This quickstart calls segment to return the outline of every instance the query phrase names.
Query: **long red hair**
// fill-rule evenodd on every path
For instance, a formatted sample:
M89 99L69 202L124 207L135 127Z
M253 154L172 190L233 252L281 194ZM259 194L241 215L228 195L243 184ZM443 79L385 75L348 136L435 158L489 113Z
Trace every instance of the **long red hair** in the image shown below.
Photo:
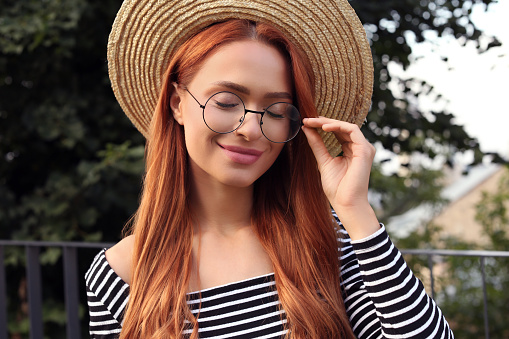
M135 234L130 295L120 338L181 338L183 330L193 328L192 338L198 338L198 324L186 303L191 270L193 230L190 209L186 198L190 187L188 173L187 154L182 126L173 119L169 101L174 89L173 82L187 85L207 57L219 47L234 41L253 39L273 46L283 54L290 65L297 107L304 117L315 117L313 76L307 60L279 31L266 24L240 20L231 20L210 26L187 41L174 55L166 72L158 104L151 123L151 130L146 149L146 173L140 206L135 216L131 232ZM320 177L315 160L304 135L300 134L287 144L273 166L255 182L252 218L259 239L272 260L280 303L286 314L289 338L354 338L343 303L340 286L337 235L335 231L328 202L321 187Z

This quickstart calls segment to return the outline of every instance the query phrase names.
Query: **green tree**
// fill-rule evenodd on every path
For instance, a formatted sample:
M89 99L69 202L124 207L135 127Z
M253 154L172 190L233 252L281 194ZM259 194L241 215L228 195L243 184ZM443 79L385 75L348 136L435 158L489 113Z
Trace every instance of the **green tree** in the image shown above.
M143 169L143 138L124 116L111 91L107 74L106 45L110 27L122 0L93 1L89 0L5 0L0 3L0 157L0 239L91 241L118 241L124 223L136 209ZM351 1L364 23L371 42L375 65L375 83L372 110L363 131L371 142L380 142L385 149L399 155L419 153L433 159L438 154L436 144L447 157L467 149L475 149L477 162L482 158L478 143L467 135L461 126L457 126L447 112L431 112L434 122L412 104L412 98L431 89L420 81L420 92L414 92L413 80L401 81L405 98L396 98L387 85L393 79L387 70L388 61L393 61L408 67L411 49L405 38L405 32L411 32L422 42L424 30L436 30L439 35L452 34L459 38L478 42L482 33L473 26L469 19L469 7L478 1L457 0L451 1L437 0L379 1ZM438 176L422 168L408 164L408 174L384 179L379 171L373 180L374 188L384 195L384 207L397 205L391 213L401 212L415 205L404 192L410 187L419 191L436 183ZM13 337L26 337L28 331L24 289L24 255L22 250L9 249L6 258L9 280L8 284L9 330ZM60 282L45 286L45 330L49 338L63 338L63 305ZM54 276L61 259L58 250L46 249L41 259L45 276ZM427 189L418 199L432 199L433 189ZM80 264L82 273L90 261L87 257Z
M473 5L485 4L486 8L495 1L485 0L453 0L362 1L354 0L351 3L363 23L371 43L374 62L374 88L372 108L367 118L367 122L363 129L364 135L373 143L380 143L382 147L403 159L402 169L392 174L381 172L381 166L374 166L370 187L380 195L382 204L378 214L382 219L402 213L422 203L438 204L442 203L439 194L442 187L443 172L427 169L421 159L434 159L438 156L444 159L444 166L454 165L454 155L468 150L474 153L473 165L480 163L485 155L480 149L478 141L468 135L462 127L454 123L454 115L446 111L422 111L417 104L419 96L429 95L438 99L447 94L437 93L433 87L420 79L402 79L392 76L388 69L389 63L397 63L405 69L412 63L410 37L418 43L425 41L425 34L434 31L438 37L453 36L465 45L472 41L480 52L499 46L500 42L494 37L488 37L480 31L470 19ZM393 93L388 86L392 81L397 83L401 93ZM494 162L506 162L499 155L494 154ZM448 62L444 55L443 62ZM488 40L488 44L481 42Z
M111 91L107 74L106 55L107 38L116 10L120 7L121 1L52 0L48 1L3 1L0 5L0 175L0 237L4 239L79 241L118 241L123 225L136 208L143 168L143 139L125 118ZM65 317L62 296L62 279L50 279L60 276L61 259L59 249L49 248L42 252L43 276L47 282L44 286L44 311L45 333L52 338L65 337L63 323ZM13 337L27 335L28 325L26 306L24 255L22 249L7 248L6 257L8 281L9 331ZM81 276L91 260L90 254L86 260L81 260Z
M483 155L476 140L468 136L462 127L454 124L453 115L446 112L422 112L414 103L417 96L430 94L441 95L441 93L433 93L433 87L418 79L398 79L392 77L387 67L390 62L395 62L405 68L411 63L411 47L406 39L410 36L418 43L424 41L426 31L435 31L438 37L453 36L465 42L473 41L481 52L493 47L500 46L500 42L493 37L485 37L469 18L473 5L483 3L487 5L493 2L488 0L456 0L452 1L436 0L418 0L398 1L380 1L351 1L364 25L371 42L375 68L375 80L372 110L369 114L367 128L363 131L372 142L380 142L384 148L398 154L406 154L417 152L433 159L438 153L450 157L459 151L475 149L476 161L480 161ZM396 97L387 84L392 81L398 82L404 97ZM481 38L487 38L491 41L487 47L482 48ZM442 145L439 150L435 145Z

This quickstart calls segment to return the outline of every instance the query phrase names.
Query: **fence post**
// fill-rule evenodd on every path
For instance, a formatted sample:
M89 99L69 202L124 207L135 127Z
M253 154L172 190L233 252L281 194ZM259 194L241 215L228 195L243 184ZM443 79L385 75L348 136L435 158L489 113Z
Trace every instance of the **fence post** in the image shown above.
M39 259L39 246L31 246L26 246L27 264L28 293L29 301L30 334L30 339L38 339L43 338L42 304L41 271Z
M65 296L65 300L67 319L67 338L80 339L79 305L79 293L78 289L79 283L77 279L78 277L77 262L77 249L73 247L68 247L63 247L64 261L64 274Z
M8 339L7 318L7 302L6 283L6 279L4 263L4 247L0 244L0 300L4 300L6 302L0 303L0 339Z
M480 256L480 262L482 277L483 296L484 312L484 318L485 334L485 338L488 339L490 338L489 329L488 314L487 309L488 311L487 298L487 294L485 276L485 257Z
M430 281L432 298L434 299L435 297L434 284L433 267L432 254L428 254L427 258L428 260L428 266L430 274Z

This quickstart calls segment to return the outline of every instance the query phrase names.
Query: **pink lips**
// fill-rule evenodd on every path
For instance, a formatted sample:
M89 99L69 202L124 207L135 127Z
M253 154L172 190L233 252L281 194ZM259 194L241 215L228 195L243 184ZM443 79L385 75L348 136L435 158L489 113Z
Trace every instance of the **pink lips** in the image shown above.
M224 151L227 156L234 162L241 164L249 165L255 163L261 156L264 152L258 150L240 147L236 146L232 146L220 145L220 146Z

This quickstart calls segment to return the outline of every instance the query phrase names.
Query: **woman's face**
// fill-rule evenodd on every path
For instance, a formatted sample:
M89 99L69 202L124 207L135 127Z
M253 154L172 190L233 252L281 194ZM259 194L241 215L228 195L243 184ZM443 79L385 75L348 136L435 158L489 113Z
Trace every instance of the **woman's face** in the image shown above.
M260 114L246 113L244 123L235 131L227 134L219 134L209 129L202 118L202 109L188 92L179 87L170 100L174 116L178 123L184 126L186 145L189 156L190 168L194 180L205 180L210 184L220 184L238 187L246 187L251 185L272 165L285 144L270 142L261 132L259 120ZM203 105L214 94L221 91L229 91L239 95L248 110L262 111L271 104L277 102L292 102L292 86L289 68L285 59L275 48L256 41L240 41L225 45L209 56L187 87L190 93Z

